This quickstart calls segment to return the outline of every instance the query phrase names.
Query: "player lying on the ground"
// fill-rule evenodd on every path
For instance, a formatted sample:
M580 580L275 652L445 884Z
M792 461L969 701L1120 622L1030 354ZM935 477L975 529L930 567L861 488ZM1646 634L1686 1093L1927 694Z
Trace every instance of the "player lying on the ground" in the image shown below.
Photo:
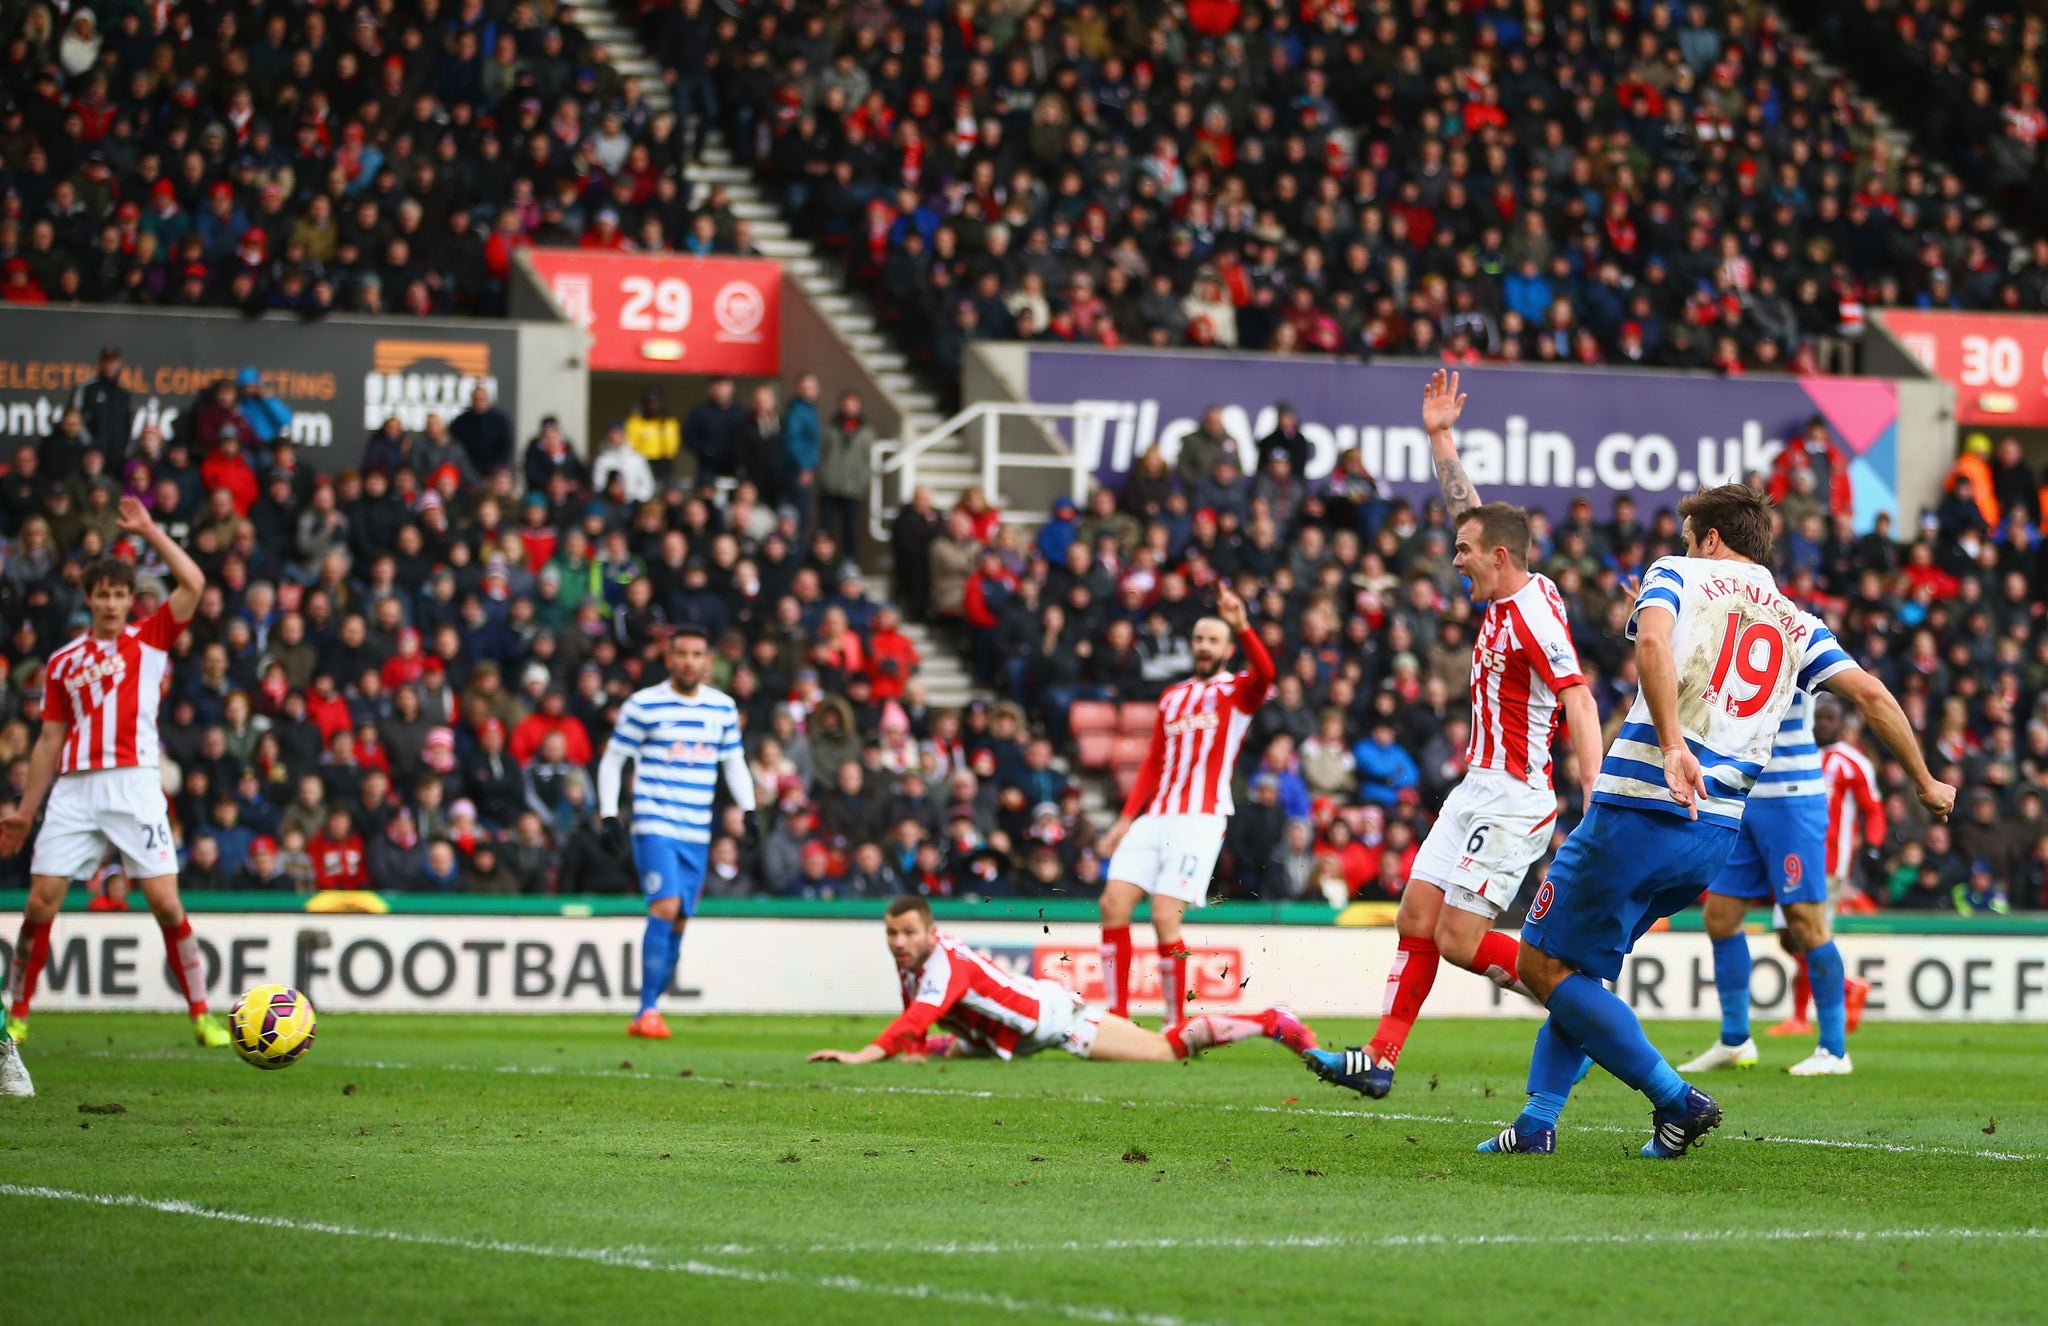
M1522 935L1519 976L1550 1012L1535 1041L1528 1083L1529 1102L1511 1126L1479 1146L1483 1152L1554 1152L1557 1118L1588 1056L1653 1103L1652 1137L1641 1152L1647 1158L1678 1158L1721 1122L1720 1106L1661 1059L1630 1006L1601 983L1619 978L1625 956L1655 922L1691 905L1719 875L1735 848L1748 799L1796 690L1826 689L1854 702L1906 770L1922 803L1938 818L1947 817L1956 792L1930 774L1911 725L1890 692L1839 648L1825 624L1783 596L1765 565L1773 543L1769 501L1739 483L1695 493L1680 504L1685 556L1661 558L1645 576L1627 630L1637 643L1640 689L1602 765L1593 800L1537 893Z
M1471 598L1486 605L1473 652L1470 679L1472 715L1467 774L1446 800L1412 865L1397 917L1399 948L1386 980L1385 1011L1367 1047L1316 1051L1306 1057L1309 1069L1324 1080L1379 1099L1391 1091L1397 1059L1433 984L1440 958L1515 988L1518 944L1512 935L1492 928L1535 863L1548 851L1558 810L1550 748L1560 716L1566 719L1588 802L1603 752L1597 706L1580 667L1561 596L1553 582L1528 568L1531 537L1526 512L1504 503L1482 504L1457 455L1453 429L1464 405L1457 374L1438 370L1424 389L1423 415L1456 541L1455 568L1470 581Z
M134 563L110 554L91 563L80 578L91 616L88 631L55 651L46 663L41 728L31 752L28 776L16 810L0 821L0 856L19 852L48 796L30 865L30 890L16 946L6 1030L12 1041L26 1040L31 1001L50 952L50 930L72 880L93 874L113 849L161 927L169 966L188 1004L195 1037L202 1046L227 1046L228 1031L207 1008L203 959L178 893L178 862L160 775L158 713L173 646L195 612L205 583L201 569L138 501L126 497L119 503L118 528L146 541L170 571L176 586L162 605L143 621L129 622L137 582Z
M1752 961L1743 925L1748 905L1768 900L1781 917L1780 942L1808 980L1820 1028L1815 1053L1786 1071L1796 1076L1847 1075L1853 1070L1845 1036L1858 1024L1870 983L1847 978L1843 958L1831 935L1831 916L1849 864L1836 874L1831 813L1839 821L1847 790L1844 775L1855 780L1875 810L1882 835L1882 813L1868 759L1841 741L1842 707L1832 696L1814 697L1801 690L1778 729L1771 758L1751 793L1735 850L1704 898L1704 924L1710 938L1723 1027L1719 1041L1679 1068L1684 1073L1755 1066L1760 1056L1750 1031L1749 1010Z
M1131 921L1136 904L1150 896L1167 1029L1185 1020L1190 954L1182 938L1181 924L1188 906L1203 906L1233 809L1231 780L1245 732L1272 687L1276 670L1267 649L1251 626L1245 604L1226 584L1217 586L1217 615L1200 619L1192 630L1193 676L1166 689L1159 701L1147 754L1121 814L1096 847L1107 862L1107 882L1100 897L1102 967L1112 1013L1127 1017L1133 956ZM1223 670L1237 648L1245 654L1246 670L1233 674Z
M929 904L917 897L901 897L889 904L885 917L887 942L898 971L905 1011L872 1042L858 1051L820 1050L808 1056L811 1062L873 1063L888 1058L992 1056L1006 1060L1056 1046L1083 1059L1126 1062L1172 1062L1205 1050L1262 1034L1299 1054L1315 1048L1315 1035L1286 1008L1273 1008L1246 1014L1210 1014L1191 1017L1161 1034L1141 1028L1124 1018L1089 1006L1058 982L1017 975L994 964L935 928ZM943 1027L951 1036L931 1036L933 1026Z

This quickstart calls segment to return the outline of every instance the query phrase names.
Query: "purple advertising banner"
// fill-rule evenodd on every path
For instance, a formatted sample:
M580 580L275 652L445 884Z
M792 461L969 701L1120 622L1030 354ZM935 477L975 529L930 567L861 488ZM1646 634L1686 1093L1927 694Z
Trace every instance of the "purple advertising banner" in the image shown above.
M1702 373L1481 365L1461 371L1467 400L1459 431L1460 455L1480 495L1560 514L1582 494L1604 518L1618 495L1633 496L1645 517L1699 487L1720 484L1768 467L1784 444L1818 414L1850 457L1857 526L1867 530L1880 511L1897 517L1898 393L1894 383L1879 379L1763 377L1724 378ZM1253 459L1256 439L1272 429L1282 400L1296 408L1312 448L1308 479L1329 474L1341 452L1354 447L1393 494L1420 502L1438 491L1419 412L1424 386L1437 365L1420 361L1352 362L1252 354L1031 348L1026 385L1032 401L1079 407L1068 436L1105 483L1116 483L1146 449L1158 444L1171 461L1208 406L1219 406L1244 458Z

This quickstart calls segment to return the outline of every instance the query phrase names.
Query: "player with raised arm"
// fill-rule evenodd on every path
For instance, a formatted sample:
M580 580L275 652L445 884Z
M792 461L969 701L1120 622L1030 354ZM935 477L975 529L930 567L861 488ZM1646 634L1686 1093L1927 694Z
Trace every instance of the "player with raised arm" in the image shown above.
M1149 894L1168 1029L1185 1020L1189 954L1181 935L1186 907L1203 905L1233 807L1231 783L1243 737L1274 683L1275 667L1262 641L1251 628L1244 602L1226 585L1218 585L1216 615L1200 619L1191 633L1194 675L1168 688L1160 698L1147 754L1121 814L1096 847L1108 860L1108 881L1100 897L1102 973L1111 1013L1128 1017L1133 953L1131 923L1137 903ZM1222 671L1236 649L1243 649L1247 667L1235 674Z
M749 845L757 834L753 777L746 763L737 706L730 696L704 683L709 671L708 635L702 628L686 625L672 632L664 646L669 679L633 693L622 708L599 765L598 803L605 846L622 859L629 849L647 901L648 916L643 941L640 1011L627 1030L631 1036L666 1040L671 1035L658 1009L659 996L671 983L679 962L683 935L703 887L713 832L713 806L721 770L735 803L744 811ZM630 850L618 815L624 770L634 764Z
M122 532L147 542L170 570L175 588L150 617L131 623L136 577L133 563L118 556L104 556L85 568L81 580L91 618L87 632L53 652L45 665L41 730L31 751L27 780L16 809L0 821L0 856L20 851L48 798L30 865L31 886L15 951L6 1030L12 1042L26 1040L31 1001L51 948L51 927L71 883L96 871L112 848L159 923L171 971L180 986L199 1045L227 1046L228 1030L208 1010L203 959L179 895L177 854L161 779L158 715L173 646L196 611L205 582L200 567L134 498L122 499L116 520Z
M1819 1023L1819 1043L1813 1055L1787 1070L1797 1076L1848 1075L1853 1069L1845 1041L1852 1013L1859 1014L1869 983L1849 980L1831 933L1831 910L1847 871L1846 861L1838 874L1829 855L1830 809L1835 800L1827 761L1855 768L1847 755L1822 755L1821 742L1835 746L1841 725L1840 705L1830 696L1817 697L1798 691L1776 735L1771 758L1753 788L1736 847L1704 899L1704 924L1712 943L1716 986L1723 1016L1720 1040L1679 1069L1686 1073L1754 1066L1760 1057L1748 1025L1752 960L1743 925L1750 902L1770 900L1781 919L1777 928L1785 951L1808 972ZM1868 771L1868 760L1855 751L1852 758Z
M1603 765L1587 815L1569 837L1537 894L1523 930L1518 974L1550 1014L1535 1039L1526 1105L1513 1124L1479 1146L1481 1152L1554 1153L1556 1121L1588 1056L1653 1103L1652 1134L1641 1154L1654 1159L1679 1158L1722 1121L1720 1106L1661 1059L1631 1008L1601 982L1619 979L1625 954L1655 922L1690 905L1718 877L1736 846L1746 801L1797 689L1826 689L1855 703L1910 774L1921 802L1939 819L1952 810L1956 791L1932 777L1906 715L1884 686L1847 656L1824 624L1782 594L1764 563L1771 550L1771 509L1765 497L1738 483L1696 493L1680 503L1685 555L1661 558L1645 575L1626 629L1635 642L1640 689Z
M1550 746L1561 712L1567 723L1588 802L1602 755L1598 710L1579 664L1560 593L1547 577L1529 570L1530 533L1526 512L1503 503L1482 504L1458 457L1453 430L1465 402L1457 375L1438 370L1425 389L1423 414L1456 544L1455 566L1468 580L1473 601L1485 604L1469 674L1472 718L1467 775L1447 798L1412 867L1397 916L1399 948L1387 978L1382 1017L1367 1047L1313 1051L1305 1062L1321 1079L1381 1099L1391 1090L1397 1060L1432 986L1441 957L1509 988L1515 985L1518 942L1492 925L1517 894L1528 871L1547 851L1558 810Z
M1314 1034L1287 1009L1276 1007L1249 1014L1209 1014L1188 1018L1159 1034L1139 1027L1121 1015L1090 1007L1076 994L1054 981L1019 975L993 963L936 928L928 902L912 895L891 901L885 915L887 941L898 972L904 1012L859 1051L819 1050L809 1055L809 1062L873 1063L891 1057L994 1057L1007 1060L1057 1046L1085 1060L1125 1062L1173 1062L1207 1049L1262 1035L1298 1054L1314 1048ZM942 1027L947 1035L931 1035L933 1027Z

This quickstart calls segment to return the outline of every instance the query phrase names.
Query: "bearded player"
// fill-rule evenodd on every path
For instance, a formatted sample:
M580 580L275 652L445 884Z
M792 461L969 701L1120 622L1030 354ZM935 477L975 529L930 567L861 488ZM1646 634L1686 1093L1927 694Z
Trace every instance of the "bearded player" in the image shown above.
M1168 688L1160 698L1147 755L1120 815L1096 849L1108 858L1108 880L1100 899L1102 971L1111 1013L1127 1018L1133 953L1131 923L1137 902L1149 895L1168 1030L1185 1020L1190 955L1181 938L1186 907L1203 905L1232 810L1231 781L1246 730L1272 687L1276 671L1265 646L1250 626L1244 602L1226 585L1218 585L1217 614L1198 621L1191 635L1194 675ZM1247 666L1241 673L1223 672L1236 649L1243 649Z
M1796 692L1826 689L1854 702L1912 779L1921 803L1938 819L1952 810L1956 791L1931 775L1910 722L1886 688L1842 651L1825 624L1782 594L1765 564L1773 542L1769 501L1741 484L1694 493L1679 505L1685 556L1659 558L1645 576L1626 629L1636 643L1640 689L1604 761L1591 804L1538 890L1522 933L1518 975L1549 1012L1531 1055L1528 1103L1513 1124L1479 1146L1480 1152L1552 1153L1559 1114L1588 1056L1653 1104L1652 1135L1640 1154L1651 1159L1679 1159L1721 1122L1721 1107L1661 1059L1632 1009L1602 982L1619 980L1625 956L1656 921L1692 904L1719 877L1740 839L1747 804Z
M208 1013L202 957L177 889L178 862L161 781L158 712L173 645L196 610L205 583L201 569L137 501L128 497L119 503L118 528L147 542L169 569L176 586L162 606L141 622L129 622L136 582L133 563L110 555L88 565L81 579L91 617L88 632L52 653L45 667L42 727L31 753L27 780L16 809L0 821L0 856L20 851L47 797L48 803L31 861L31 887L15 952L6 1032L16 1043L26 1039L31 1001L49 955L51 926L72 880L89 876L113 849L160 925L171 970L185 998L196 1039L203 1046L226 1046L230 1037L218 1018Z
M809 1062L873 1063L890 1057L994 1057L1007 1060L1056 1046L1085 1060L1123 1062L1169 1062L1186 1059L1199 1051L1262 1035L1298 1054L1315 1047L1315 1035L1288 1010L1276 1007L1251 1014L1209 1014L1186 1019L1158 1034L1139 1027L1119 1015L1090 1007L1062 984L1010 973L935 928L929 904L919 897L899 897L887 907L885 917L887 942L898 971L904 1010L875 1040L858 1051L816 1050ZM936 1025L950 1034L930 1035Z
M1515 937L1492 928L1549 846L1558 809L1550 749L1561 712L1567 724L1588 803L1602 754L1597 707L1577 659L1561 596L1551 580L1528 569L1531 540L1526 512L1502 503L1482 504L1459 459L1452 431L1465 404L1457 375L1437 371L1425 389L1423 409L1446 507L1457 536L1454 567L1469 581L1472 599L1486 605L1473 654L1470 688L1473 715L1466 776L1447 798L1411 869L1397 916L1398 950L1386 982L1382 1017L1367 1047L1309 1053L1306 1063L1321 1079L1381 1099L1392 1089L1396 1063L1435 978L1441 958L1514 989L1518 947Z

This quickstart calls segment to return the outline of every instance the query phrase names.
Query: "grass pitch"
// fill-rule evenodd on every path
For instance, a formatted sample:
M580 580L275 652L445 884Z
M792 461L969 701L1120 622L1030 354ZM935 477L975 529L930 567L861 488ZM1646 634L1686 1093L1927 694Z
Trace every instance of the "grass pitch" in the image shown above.
M628 1042L621 1018L329 1017L300 1065L269 1074L191 1045L176 1017L39 1014L27 1053L41 1096L0 1102L0 1318L14 1322L962 1322L1646 1321L2040 1322L2048 1295L2048 1059L2039 1027L1871 1025L1854 1037L1855 1077L1798 1081L1779 1072L1809 1047L1767 1042L1764 1068L1709 1077L1728 1119L1707 1147L1674 1164L1635 1159L1648 1122L1641 1099L1599 1072L1575 1095L1555 1159L1480 1157L1471 1150L1517 1111L1533 1022L1423 1022L1393 1097L1376 1105L1320 1084L1274 1045L1250 1042L1177 1067L1089 1065L1052 1052L1020 1064L804 1065L806 1050L861 1045L881 1018L676 1018L670 1043ZM1673 1058L1696 1052L1714 1032L1703 1024L1664 1024L1652 1031ZM1326 1044L1358 1039L1361 1024L1319 1023Z

